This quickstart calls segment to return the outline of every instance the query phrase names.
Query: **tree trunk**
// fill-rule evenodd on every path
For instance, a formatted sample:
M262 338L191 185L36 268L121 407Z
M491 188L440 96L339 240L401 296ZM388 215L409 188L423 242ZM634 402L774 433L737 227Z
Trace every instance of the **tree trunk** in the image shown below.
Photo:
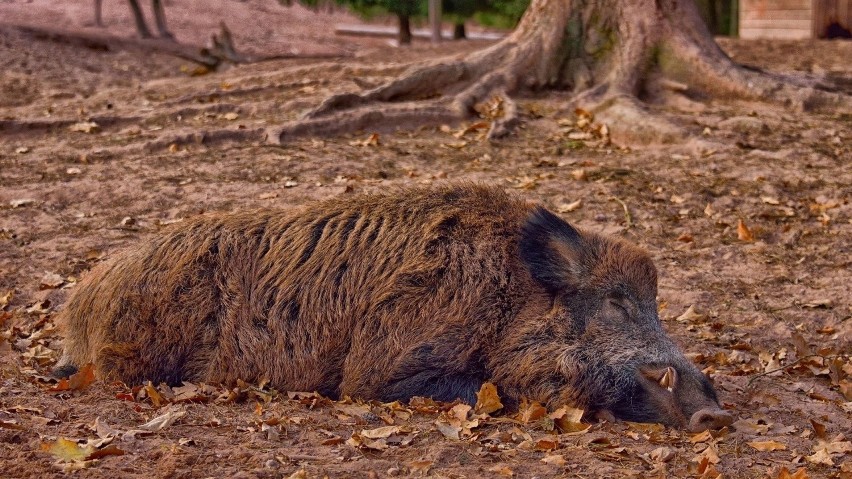
M453 38L455 40L459 40L466 39L465 23L461 22L454 25Z
M365 128L380 129L447 123L477 116L477 105L498 97L501 103L500 115L491 119L490 138L506 135L519 123L519 110L510 95L519 91L555 88L573 93L566 107L582 108L606 123L613 135L645 142L682 140L686 131L645 110L644 99L665 102L696 90L705 95L728 95L783 103L802 109L823 107L836 108L852 106L851 96L831 91L830 87L813 80L767 73L737 65L719 48L691 0L533 0L513 33L502 41L462 58L443 59L412 68L396 79L366 92L334 95L299 120L285 124L275 133L275 142L306 134L333 134Z
M102 27L104 26L102 18L102 0L95 0L94 5L94 19L96 27Z
M138 35L142 38L150 38L152 37L151 33L146 24L142 10L137 0L128 0L130 4L131 10L134 17L135 22Z
M398 15L399 25L399 30L398 41L400 45L407 45L411 44L412 40L412 35L410 27L410 17L407 15L402 15Z
M166 25L164 8L162 0L152 0L152 6L155 18L156 26L160 37L167 38L174 38L173 34L169 31Z

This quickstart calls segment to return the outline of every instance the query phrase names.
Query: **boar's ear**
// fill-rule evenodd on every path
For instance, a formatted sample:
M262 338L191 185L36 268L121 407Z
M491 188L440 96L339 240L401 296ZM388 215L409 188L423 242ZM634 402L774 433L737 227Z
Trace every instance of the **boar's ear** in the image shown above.
M582 241L581 236L571 225L544 208L539 206L532 211L522 228L519 249L521 258L529 270L533 278L539 282L551 292L563 291L573 289L577 286L580 269L579 261Z

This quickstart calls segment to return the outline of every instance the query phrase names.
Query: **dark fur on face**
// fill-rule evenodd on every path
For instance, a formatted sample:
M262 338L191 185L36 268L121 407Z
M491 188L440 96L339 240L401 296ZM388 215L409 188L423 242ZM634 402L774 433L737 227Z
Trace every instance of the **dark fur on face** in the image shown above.
M717 406L714 391L662 331L656 308L656 270L646 253L624 242L578 231L545 209L495 189L473 185L401 190L392 194L343 197L288 211L269 210L198 217L170 228L145 243L128 249L86 275L61 314L66 332L65 353L56 370L62 371L93 361L100 375L130 383L200 381L211 383L266 380L278 390L316 390L329 397L353 396L391 400L425 395L440 400L473 400L483 381L495 382L509 405L524 397L552 405L571 403L585 408L611 410L619 417L686 425L696 411Z

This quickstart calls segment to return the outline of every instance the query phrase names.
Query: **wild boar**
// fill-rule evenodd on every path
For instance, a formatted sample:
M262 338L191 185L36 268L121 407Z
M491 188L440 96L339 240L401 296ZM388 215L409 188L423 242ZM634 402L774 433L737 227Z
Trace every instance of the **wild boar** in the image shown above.
M290 211L259 211L204 216L181 223L101 264L81 282L60 315L66 330L65 349L56 371L66 375L82 364L93 363L100 376L131 383L196 381L218 383L267 381L278 390L313 390L333 398L345 395L390 401L422 396L447 401L459 398L472 404L483 381L493 382L510 405L525 397L554 407L566 403L631 421L658 422L695 431L729 424L732 416L720 408L712 384L679 350L664 331L657 313L657 272L648 254L624 241L577 230L546 209L491 187L463 184L333 199Z

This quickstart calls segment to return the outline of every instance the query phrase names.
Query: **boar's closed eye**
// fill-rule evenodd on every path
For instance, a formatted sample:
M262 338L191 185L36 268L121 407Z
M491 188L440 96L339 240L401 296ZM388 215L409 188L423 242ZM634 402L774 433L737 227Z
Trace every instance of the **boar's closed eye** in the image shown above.
M613 299L609 299L609 303L619 311L623 315L625 319L631 319L630 311L628 307L623 300L621 301Z

